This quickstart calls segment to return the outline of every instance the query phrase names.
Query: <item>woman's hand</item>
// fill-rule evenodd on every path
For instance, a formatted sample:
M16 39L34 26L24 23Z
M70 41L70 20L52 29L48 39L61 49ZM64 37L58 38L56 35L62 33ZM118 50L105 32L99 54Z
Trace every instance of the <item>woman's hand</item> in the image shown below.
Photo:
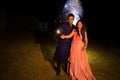
M82 51L86 49L86 47L85 45L82 49Z
M65 37L63 34L59 37L62 39L66 38Z

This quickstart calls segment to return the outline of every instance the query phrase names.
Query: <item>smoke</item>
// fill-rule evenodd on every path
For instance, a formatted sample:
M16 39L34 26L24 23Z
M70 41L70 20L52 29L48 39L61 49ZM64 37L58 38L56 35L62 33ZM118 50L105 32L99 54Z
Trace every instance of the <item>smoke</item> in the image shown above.
M71 13L75 15L75 19L73 23L75 25L78 20L83 16L83 11L82 2L81 4L80 0L67 0L65 4L62 12L60 16L59 17L62 22L66 22L67 21L67 17L69 13Z

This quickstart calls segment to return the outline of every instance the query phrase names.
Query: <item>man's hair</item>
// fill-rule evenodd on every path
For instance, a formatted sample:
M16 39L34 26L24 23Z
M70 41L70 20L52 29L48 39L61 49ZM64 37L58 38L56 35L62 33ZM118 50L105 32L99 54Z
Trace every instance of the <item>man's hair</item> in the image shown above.
M74 14L70 13L67 18L69 18L71 15L74 19Z

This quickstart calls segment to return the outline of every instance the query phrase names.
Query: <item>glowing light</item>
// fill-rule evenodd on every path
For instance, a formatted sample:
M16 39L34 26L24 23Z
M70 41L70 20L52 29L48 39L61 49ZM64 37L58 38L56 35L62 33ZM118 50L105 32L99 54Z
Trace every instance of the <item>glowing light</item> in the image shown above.
M60 34L60 30L58 28L57 33L58 34Z
M71 13L75 15L75 19L73 23L75 26L76 24L76 22L83 16L83 12L82 3L81 4L80 0L67 0L64 6L62 13L61 12L60 19L64 22L68 21L67 20L67 16L70 12Z
M57 28L56 28L55 32L58 36L59 35L63 32L62 31L59 27Z

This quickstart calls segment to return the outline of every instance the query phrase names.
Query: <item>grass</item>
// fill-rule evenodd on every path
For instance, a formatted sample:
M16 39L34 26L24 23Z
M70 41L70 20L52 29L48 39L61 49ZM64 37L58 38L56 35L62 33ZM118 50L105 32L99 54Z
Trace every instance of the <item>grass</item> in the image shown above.
M87 52L88 57L89 61L89 63L93 72L93 73L95 76L97 80L119 80L120 78L120 74L119 76L120 70L119 71L120 64L119 60L120 61L119 55L120 57L119 49L117 49L113 47L106 47L102 44L101 43L97 43L93 40L90 40L88 45ZM43 54L45 58L45 59L51 62L53 62L49 60L51 60L53 58L54 52L57 44L57 40L54 39L50 37L49 37L45 40L47 41L43 40L44 41L40 44L42 44L42 48ZM63 75L64 77L67 75Z
M10 33L6 34L5 36L1 36L0 41L0 80L57 80L57 78L55 72L55 68L53 58L57 42L56 36L52 36L49 34L44 34L43 36L41 35L40 39L40 43L34 43L35 40L32 33L31 32L27 32L19 31L21 32L16 32L12 34ZM120 57L119 59L120 53L119 48L109 47L104 46L102 43L95 42L94 40L89 40L88 48L87 49L87 53L89 61L89 63L94 74L97 80L119 80L120 78L120 74L119 76L120 70ZM62 80L70 80L68 76L65 74L63 70L62 71Z
M114 48L110 47L104 47L104 46L99 44L98 42L97 44L92 46L92 45L89 46L93 48L89 51L88 49L89 53L89 60L91 64L91 65L93 68L94 71L95 69L96 78L99 80L110 80L114 79L115 80L119 80L120 78L120 74L119 76L120 71L119 69L120 65L119 61L120 61L119 55L120 57L119 49L117 49L113 47ZM92 57L93 56L95 57Z

